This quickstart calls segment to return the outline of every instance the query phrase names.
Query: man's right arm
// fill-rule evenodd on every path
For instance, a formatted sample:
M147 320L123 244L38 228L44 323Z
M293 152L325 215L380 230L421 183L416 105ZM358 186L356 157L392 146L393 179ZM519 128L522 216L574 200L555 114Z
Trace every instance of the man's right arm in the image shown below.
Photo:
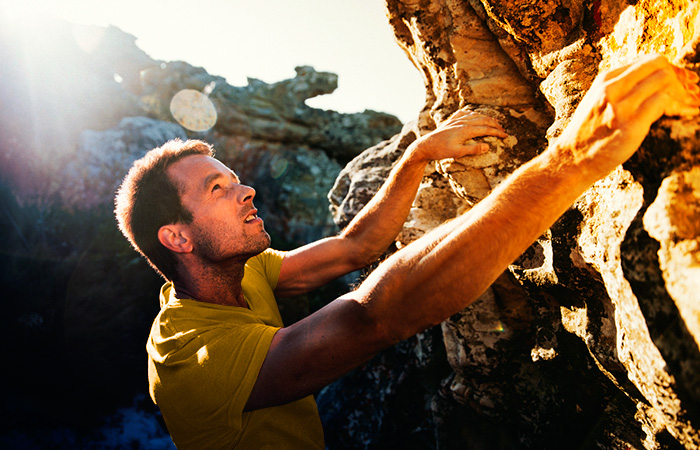
M247 410L286 403L314 392L365 361L378 351L442 321L470 304L539 236L592 184L630 157L642 142L653 122L663 115L694 115L699 113L700 101L695 75L672 67L664 58L645 59L598 77L574 115L569 126L548 150L521 167L486 198L464 215L437 228L384 261L356 290L334 301L319 311L276 334L248 402Z

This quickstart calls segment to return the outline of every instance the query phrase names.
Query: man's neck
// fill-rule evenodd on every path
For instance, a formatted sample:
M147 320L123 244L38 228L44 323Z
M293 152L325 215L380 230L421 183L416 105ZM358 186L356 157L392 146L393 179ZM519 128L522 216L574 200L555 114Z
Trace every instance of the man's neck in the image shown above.
M245 263L232 263L225 266L210 266L185 274L181 274L180 278L173 283L177 298L189 298L203 302L248 308L247 302L243 294L241 283L244 273Z

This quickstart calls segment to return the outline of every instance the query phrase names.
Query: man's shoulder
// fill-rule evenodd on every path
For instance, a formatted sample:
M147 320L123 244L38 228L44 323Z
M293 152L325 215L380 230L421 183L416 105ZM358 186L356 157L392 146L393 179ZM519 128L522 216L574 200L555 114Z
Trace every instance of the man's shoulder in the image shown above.
M246 266L266 266L271 264L280 263L284 258L286 252L269 248L262 252L252 257L247 261Z
M246 264L246 270L245 277L249 277L255 273L259 276L265 278L272 287L276 286L283 259L286 253L282 251L271 249L270 248L257 255L249 259Z

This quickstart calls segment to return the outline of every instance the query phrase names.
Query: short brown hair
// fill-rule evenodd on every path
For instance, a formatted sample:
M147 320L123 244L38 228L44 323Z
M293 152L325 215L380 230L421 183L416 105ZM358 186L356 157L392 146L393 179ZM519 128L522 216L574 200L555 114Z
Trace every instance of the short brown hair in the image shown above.
M176 139L150 151L134 163L119 188L115 200L115 213L119 228L135 249L143 255L154 269L168 280L172 281L177 277L176 260L172 252L160 243L158 236L159 229L164 225L176 223L190 223L193 217L191 213L182 205L178 188L168 176L167 171L172 164L187 156L201 154L214 157L214 150L211 145L199 140L191 140L183 141Z

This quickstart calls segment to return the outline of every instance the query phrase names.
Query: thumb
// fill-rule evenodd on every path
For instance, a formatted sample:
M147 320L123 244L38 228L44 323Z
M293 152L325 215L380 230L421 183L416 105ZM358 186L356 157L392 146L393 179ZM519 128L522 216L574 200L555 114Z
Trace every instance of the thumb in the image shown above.
M466 142L462 145L464 152L464 156L474 156L483 154L487 153L490 149L489 144L476 142L474 140L470 140Z

